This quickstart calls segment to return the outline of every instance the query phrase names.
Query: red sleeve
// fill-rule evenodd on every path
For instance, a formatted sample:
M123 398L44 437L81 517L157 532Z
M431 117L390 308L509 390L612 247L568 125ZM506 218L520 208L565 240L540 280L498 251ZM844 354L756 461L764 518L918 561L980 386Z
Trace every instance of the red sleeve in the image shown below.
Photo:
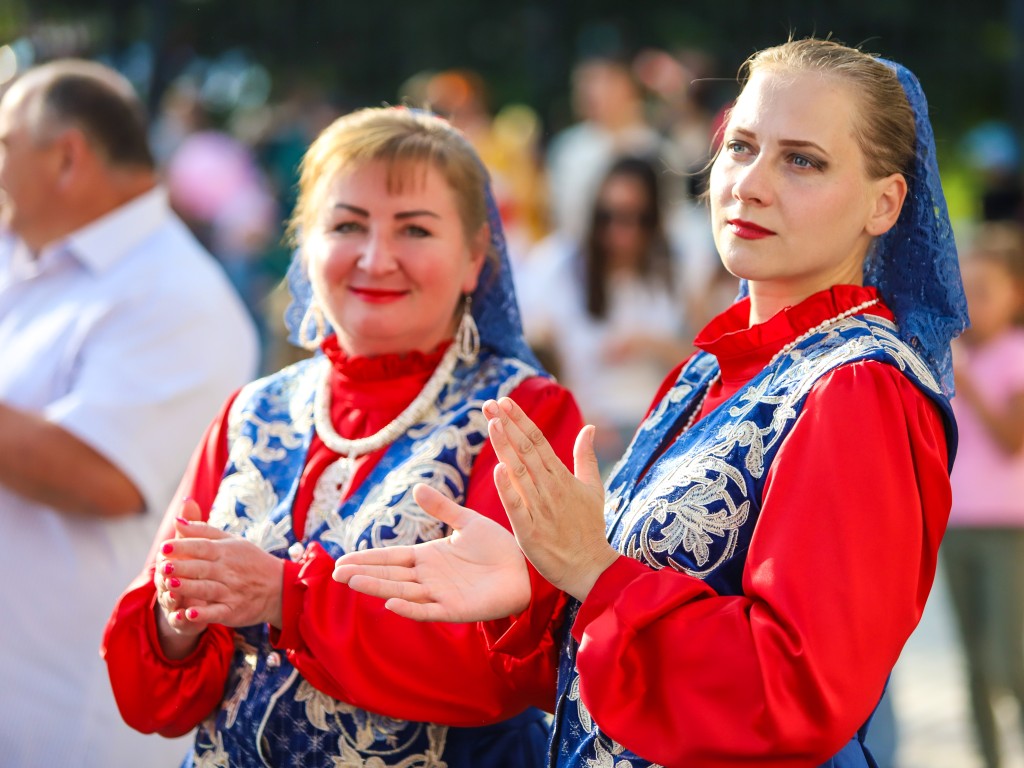
M179 504L183 497L195 498L205 515L211 507L227 461L226 427L228 411L234 399L233 395L207 430L191 459L174 500L166 513L143 571L120 597L107 624L100 651L106 661L114 695L123 718L131 727L146 733L156 732L169 737L186 734L211 712L221 700L233 650L233 631L220 625L211 625L201 638L198 648L183 660L170 660L163 654L158 640L155 613L155 588L153 581L157 544L174 536L173 518L180 513Z
M750 761L774 768L820 764L836 753L867 719L904 644L918 622L935 573L937 551L950 508L945 432L938 408L895 368L867 361L839 368L818 382L768 473L760 516L747 557L741 596L719 596L696 578L668 570L657 571L623 557L601 576L580 610L572 632L581 643L577 661L581 696L597 724L611 737L649 759L668 765L732 765Z
M508 718L530 705L553 708L557 651L550 634L533 652L518 660L490 653L479 624L417 623L400 617L385 609L381 600L360 594L332 580L334 562L320 546L312 545L298 564L286 563L282 630L271 637L310 683L327 694L360 707L400 719L442 723L457 726L477 725ZM559 456L571 467L572 447L583 420L569 392L549 381L535 377L521 384L511 395L543 431ZM466 506L509 526L492 480L497 458L488 441L477 457L467 491ZM561 594L538 578L530 610L533 622L547 626L560 615Z

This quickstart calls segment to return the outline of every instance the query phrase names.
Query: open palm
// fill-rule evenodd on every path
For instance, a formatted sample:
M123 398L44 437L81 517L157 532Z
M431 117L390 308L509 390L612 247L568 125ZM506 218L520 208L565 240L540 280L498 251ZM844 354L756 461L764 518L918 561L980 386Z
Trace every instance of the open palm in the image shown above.
M453 528L452 536L416 545L377 548L350 553L338 559L333 578L359 592L386 599L386 607L398 614L419 621L471 622L503 618L525 610L531 598L530 581L525 559L513 535L498 523L456 503L429 486L416 485L413 496L422 509Z

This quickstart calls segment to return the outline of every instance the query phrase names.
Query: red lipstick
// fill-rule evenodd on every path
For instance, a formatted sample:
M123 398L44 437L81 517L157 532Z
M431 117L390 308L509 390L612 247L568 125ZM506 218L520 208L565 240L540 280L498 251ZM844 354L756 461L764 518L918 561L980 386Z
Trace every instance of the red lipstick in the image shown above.
M739 219L732 219L727 221L727 224L735 235L743 239L754 240L764 238L776 234L771 230L767 229L751 222Z
M350 287L350 291L359 298L370 303L386 303L397 300L405 296L408 291L400 290L392 290L368 288L362 288Z

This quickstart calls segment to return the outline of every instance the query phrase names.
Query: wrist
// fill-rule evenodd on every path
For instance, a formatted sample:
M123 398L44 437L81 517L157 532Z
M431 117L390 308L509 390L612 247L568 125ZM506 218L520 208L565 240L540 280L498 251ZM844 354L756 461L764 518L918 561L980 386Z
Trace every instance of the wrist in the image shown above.
M587 597L600 577L619 557L619 553L605 542L604 546L596 548L592 555L586 559L585 563L577 569L571 581L563 587L564 591L582 603Z
M283 610L284 584L286 573L285 560L273 557L272 572L270 582L272 586L267 608L267 623L273 628L279 631L283 629Z
M167 658L173 660L180 660L191 654L198 646L200 637L205 628L193 633L184 634L173 627L170 623L164 611L160 606L156 605L154 609L157 633L157 637L160 644L160 649Z

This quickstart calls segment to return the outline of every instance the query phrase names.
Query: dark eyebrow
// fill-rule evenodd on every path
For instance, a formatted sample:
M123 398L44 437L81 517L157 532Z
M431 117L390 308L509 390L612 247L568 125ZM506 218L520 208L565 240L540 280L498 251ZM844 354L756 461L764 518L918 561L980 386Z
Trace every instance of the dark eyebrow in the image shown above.
M829 153L822 147L814 142L805 140L782 140L779 142L780 146L795 148L810 148L815 149L819 152L827 156Z
M339 202L334 205L335 209L340 208L348 210L358 215L365 217L369 217L369 213L367 210L354 206L344 203Z
M438 219L442 218L437 213L427 210L414 210L410 211L406 211L395 214L395 219L403 219L414 218L420 216L430 216ZM337 202L334 207L348 210L362 217L369 217L369 212L365 209L345 203Z
M805 140L789 139L784 139L779 141L780 146L792 148L812 148L825 155L830 156L826 150L815 142ZM756 134L749 130L739 127L733 129L738 133L742 134L751 138L756 139Z

